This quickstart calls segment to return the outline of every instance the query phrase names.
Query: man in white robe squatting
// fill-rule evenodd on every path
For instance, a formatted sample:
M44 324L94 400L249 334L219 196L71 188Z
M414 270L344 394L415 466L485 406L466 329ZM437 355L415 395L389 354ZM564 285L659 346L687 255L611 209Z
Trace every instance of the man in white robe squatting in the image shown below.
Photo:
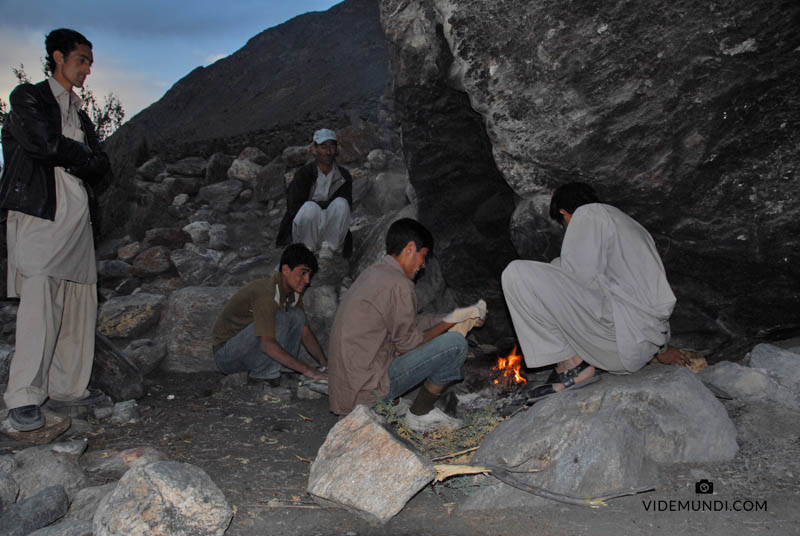
M615 207L601 203L590 185L575 182L563 185L554 192L550 207L550 217L563 225L565 230L560 257L549 263L518 260L508 264L502 275L502 286L516 333L528 367L540 367L556 363L554 382L539 387L532 392L533 399L548 396L565 389L583 386L598 380L596 368L620 374L639 370L655 356L662 362L671 364L683 359L677 350L667 346L670 336L669 319L676 301L666 278L663 265L651 236L640 224Z
M8 276L7 285L9 297L20 297L16 326L16 349L10 365L8 386L4 396L11 426L20 431L33 431L46 424L40 407L49 397L51 406L87 405L104 398L102 392L87 390L93 364L97 302L95 260L89 202L92 190L104 186L102 180L109 167L109 160L101 148L93 125L72 88L82 88L93 62L92 44L79 32L59 28L46 36L47 65L53 77L34 85L26 83L18 85L10 94L11 109L3 125L2 140L5 168L0 183L0 208L7 209Z

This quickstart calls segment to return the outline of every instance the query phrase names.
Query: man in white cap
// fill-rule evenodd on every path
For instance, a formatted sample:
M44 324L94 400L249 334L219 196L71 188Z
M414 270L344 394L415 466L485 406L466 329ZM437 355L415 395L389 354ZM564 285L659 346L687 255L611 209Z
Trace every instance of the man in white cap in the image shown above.
M313 252L318 252L321 260L333 258L335 252L340 252L347 258L352 250L352 240L349 230L351 219L352 189L352 179L350 173L344 168L337 165L335 159L338 154L338 142L335 131L328 129L321 129L314 132L311 150L314 160L305 165L298 170L287 190L287 210L282 220L276 241L277 246L282 246L292 243L303 243Z

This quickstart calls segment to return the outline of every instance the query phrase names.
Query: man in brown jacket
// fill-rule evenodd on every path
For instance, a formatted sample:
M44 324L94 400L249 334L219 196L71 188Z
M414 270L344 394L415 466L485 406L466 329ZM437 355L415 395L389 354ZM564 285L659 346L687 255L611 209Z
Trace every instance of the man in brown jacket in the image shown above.
M392 224L387 233L385 258L359 275L342 300L334 320L329 346L329 391L331 412L345 416L358 404L373 405L378 396L391 401L425 381L416 399L405 415L406 423L415 431L427 431L439 426L457 428L461 423L433 406L437 398L450 383L463 379L464 365L467 355L467 343L463 334L474 325L482 325L486 304L458 309L445 316L418 315L414 279L433 247L433 237L423 225L413 219L401 219Z

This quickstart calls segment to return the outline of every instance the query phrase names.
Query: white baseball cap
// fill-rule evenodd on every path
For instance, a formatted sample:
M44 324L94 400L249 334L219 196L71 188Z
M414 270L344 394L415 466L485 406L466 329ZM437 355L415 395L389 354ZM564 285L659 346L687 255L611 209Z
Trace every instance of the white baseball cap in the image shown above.
M318 145L330 140L338 142L336 134L333 130L324 128L316 131L313 136L313 142Z

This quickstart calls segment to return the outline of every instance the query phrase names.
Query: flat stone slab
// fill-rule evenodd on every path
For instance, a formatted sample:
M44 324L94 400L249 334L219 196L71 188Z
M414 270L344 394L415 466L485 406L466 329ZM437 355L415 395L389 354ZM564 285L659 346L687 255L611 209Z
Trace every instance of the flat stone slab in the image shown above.
M321 504L332 504L346 509L373 523L384 523L398 513L412 497L433 479L436 473L433 464L409 444L388 430L385 421L366 406L359 405L345 418L340 421L330 430L311 467L309 479L308 492Z
M9 436L17 440L39 445L51 443L69 429L71 424L71 420L69 416L65 416L43 410L45 418L45 426L38 430L27 432L22 432L18 431L12 427L7 418L0 423L0 431Z

